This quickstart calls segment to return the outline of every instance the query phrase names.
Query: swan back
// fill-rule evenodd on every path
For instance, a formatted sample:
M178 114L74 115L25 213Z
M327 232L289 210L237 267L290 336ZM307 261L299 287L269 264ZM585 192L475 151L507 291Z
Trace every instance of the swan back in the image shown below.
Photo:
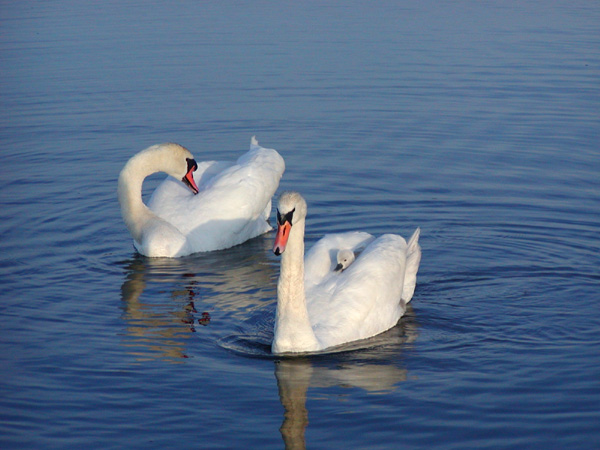
M309 316L318 340L324 348L373 336L393 327L405 312L405 303L401 301L405 275L407 242L400 236L389 234L374 240L348 268L338 276L325 279L323 283L313 286L306 291Z

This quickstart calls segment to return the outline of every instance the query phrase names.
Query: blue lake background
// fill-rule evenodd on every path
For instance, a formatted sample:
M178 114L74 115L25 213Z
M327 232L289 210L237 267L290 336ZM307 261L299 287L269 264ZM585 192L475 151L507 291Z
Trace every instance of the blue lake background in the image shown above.
M0 6L0 365L0 448L5 449L205 449L391 449L598 449L600 440L600 3L588 1L458 2L234 2L85 2L55 1L3 2ZM189 148L198 160L232 160L248 149L251 136L282 154L287 167L279 190L298 189L308 201L307 246L326 233L351 230L408 235L420 225L423 256L412 305L396 327L370 341L364 348L315 357L280 359L270 354L279 260L271 252L273 232L228 250L168 261L137 256L121 218L115 190L119 171L130 156L152 144L173 140ZM145 183L146 196L164 176L156 174Z

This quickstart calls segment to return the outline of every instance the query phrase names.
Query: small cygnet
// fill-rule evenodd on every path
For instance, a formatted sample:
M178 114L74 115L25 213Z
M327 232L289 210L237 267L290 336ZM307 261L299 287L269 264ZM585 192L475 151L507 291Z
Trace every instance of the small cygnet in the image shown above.
M340 249L337 254L337 264L334 270L341 272L347 268L355 259L355 255L353 251L349 249Z

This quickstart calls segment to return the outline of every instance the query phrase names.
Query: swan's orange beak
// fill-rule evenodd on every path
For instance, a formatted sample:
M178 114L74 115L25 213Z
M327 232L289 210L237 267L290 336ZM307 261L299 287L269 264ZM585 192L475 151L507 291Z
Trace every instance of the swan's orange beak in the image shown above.
M188 167L187 173L182 179L183 183L187 185L195 194L199 194L199 190L194 180L193 173L198 167L196 161L193 159L187 159Z
M278 223L278 228L275 240L273 251L276 255L281 255L284 251L288 241L289 235L291 228L291 223L288 221L286 221L282 224Z

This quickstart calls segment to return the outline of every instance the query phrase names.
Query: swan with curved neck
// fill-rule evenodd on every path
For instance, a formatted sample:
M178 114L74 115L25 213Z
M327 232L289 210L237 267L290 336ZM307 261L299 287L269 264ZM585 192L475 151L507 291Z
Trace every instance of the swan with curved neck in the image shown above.
M223 162L209 161L198 164L189 150L177 144L170 143L154 145L138 153L127 162L120 174L118 184L118 196L124 220L134 240L134 246L141 254L152 257L177 257L196 253L222 249L238 245L271 229L267 222L271 209L271 198L277 188L285 167L283 160L275 150L261 147L253 136L249 151L234 162ZM166 172L169 176L155 190L147 205L142 200L142 187L145 177L157 172Z
M418 228L407 244L401 236L388 234L373 240L367 233L350 233L334 235L335 239L324 237L315 247L327 239L345 244L354 239L354 245L358 244L357 235L365 242L370 242L357 259L342 273L331 278L331 259L329 254L306 255L309 265L305 268L304 251L305 220L307 213L306 201L297 192L285 192L280 197L277 213L278 229L273 250L276 255L281 255L281 268L277 288L277 303L272 350L275 354L314 352L323 351L342 344L374 336L393 327L404 313L407 304L412 297L421 254ZM317 266L327 267L327 270L318 270Z

